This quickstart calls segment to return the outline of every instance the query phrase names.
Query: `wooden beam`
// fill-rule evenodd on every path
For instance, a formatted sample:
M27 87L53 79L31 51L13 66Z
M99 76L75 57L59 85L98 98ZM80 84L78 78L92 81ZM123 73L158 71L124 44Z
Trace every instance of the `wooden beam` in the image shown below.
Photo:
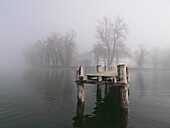
M84 91L84 83L77 83L77 97L78 103L84 103L85 102Z

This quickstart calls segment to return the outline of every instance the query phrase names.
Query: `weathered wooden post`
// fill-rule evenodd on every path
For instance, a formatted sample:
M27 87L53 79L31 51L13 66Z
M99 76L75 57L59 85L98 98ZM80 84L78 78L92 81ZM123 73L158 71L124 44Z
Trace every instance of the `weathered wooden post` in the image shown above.
M80 65L79 70L79 74L80 76L84 76L84 69L82 65Z
M107 66L104 66L104 71L108 71Z
M102 66L101 65L97 65L97 72L102 72ZM102 77L100 76L98 76L98 81L102 81Z
M84 93L84 83L80 83L82 82L78 83L77 84L77 95L78 103L84 103L85 102ZM81 64L79 68L76 72L76 79L79 80L83 80L84 76L84 70L82 65Z
M115 70L114 69L113 65L111 68L111 71Z
M117 66L118 76L119 83L123 85L121 86L120 87L120 104L122 108L129 108L129 99L128 98L129 94L128 96L129 87L127 77L127 69L125 64L122 64Z
M129 108L129 101L128 96L129 98L129 92L128 94L129 90L129 85L127 84L123 85L125 86L120 86L120 106L123 108Z
M101 85L97 84L97 91L96 95L97 99L97 102L100 102L101 96ZM102 66L101 65L97 65L97 72L102 72ZM102 77L100 76L98 76L98 81L102 81Z
M97 65L97 72L102 72L102 66L101 65Z
M119 83L122 83L127 84L127 73L126 69L127 71L126 66L125 64L120 64L122 65L118 65L117 68L118 75Z
M78 103L84 103L85 102L84 91L84 83L77 83L77 97Z

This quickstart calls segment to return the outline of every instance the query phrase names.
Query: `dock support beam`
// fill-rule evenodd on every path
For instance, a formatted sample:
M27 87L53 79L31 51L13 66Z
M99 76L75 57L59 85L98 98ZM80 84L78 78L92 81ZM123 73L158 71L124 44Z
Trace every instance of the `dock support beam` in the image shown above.
M84 103L85 102L84 91L84 84L82 83L77 83L77 97L78 103Z
M119 65L117 67L118 75L119 83L122 83L127 84L127 72L126 65L124 64Z
M128 96L129 98L129 90L128 77L129 73L128 75L128 67L127 69L126 65L122 64L117 66L118 76L118 82L124 86L121 86L120 89L120 106L123 108L129 108L129 101Z
M97 96L96 94L97 100L97 102L100 102L101 100L101 89L102 89L101 85L97 84L97 94L96 92ZM101 65L97 65L97 72L102 72L102 66ZM98 81L102 81L102 77L99 76L98 79Z
M124 108L128 109L129 107L129 98L128 100L129 92L128 94L129 89L129 85L127 84L125 84L125 86L120 87L120 105L123 109Z

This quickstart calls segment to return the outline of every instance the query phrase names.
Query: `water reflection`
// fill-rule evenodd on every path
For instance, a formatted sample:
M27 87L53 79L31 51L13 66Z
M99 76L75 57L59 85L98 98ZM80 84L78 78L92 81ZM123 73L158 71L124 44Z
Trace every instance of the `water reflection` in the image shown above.
M73 118L74 121L73 126L75 128L89 128L93 127L100 128L100 127L105 128L127 128L128 122L128 111L129 110L120 108L119 87L109 87L107 91L107 85L105 89L106 90L105 95L106 96L102 99L100 94L98 94L100 89L99 88L101 87L97 87L97 97L96 107L94 109L93 113L89 115L84 114L84 110L85 104L77 104L76 116L74 117Z

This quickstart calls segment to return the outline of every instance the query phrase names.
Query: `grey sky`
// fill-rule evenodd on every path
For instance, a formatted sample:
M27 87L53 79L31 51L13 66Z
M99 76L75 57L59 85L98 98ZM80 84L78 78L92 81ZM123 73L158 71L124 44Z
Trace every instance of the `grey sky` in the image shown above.
M112 18L114 16L119 15L124 18L127 23L129 27L129 34L127 42L128 46L132 48L136 48L137 44L142 43L149 47L154 46L159 47L163 45L165 47L170 44L170 1L166 0L0 0L0 63L3 64L9 63L15 60L20 57L23 49L27 44L34 43L38 40L44 39L53 32L59 32L63 33L70 29L74 29L77 33L76 39L79 50L79 52L83 52L91 50L93 45L96 41L95 37L96 33L95 28L97 24L97 20L102 19L104 16Z

